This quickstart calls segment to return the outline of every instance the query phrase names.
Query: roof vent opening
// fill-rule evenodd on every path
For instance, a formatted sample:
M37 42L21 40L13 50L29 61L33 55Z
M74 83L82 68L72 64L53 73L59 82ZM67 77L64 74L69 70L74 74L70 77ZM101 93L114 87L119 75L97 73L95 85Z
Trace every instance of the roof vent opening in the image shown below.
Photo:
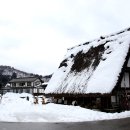
M128 28L127 31L130 31L130 28Z
M67 67L68 66L66 62L67 62L67 59L63 60L60 64L59 68L63 67Z
M101 36L100 35L100 39L105 39L105 37Z

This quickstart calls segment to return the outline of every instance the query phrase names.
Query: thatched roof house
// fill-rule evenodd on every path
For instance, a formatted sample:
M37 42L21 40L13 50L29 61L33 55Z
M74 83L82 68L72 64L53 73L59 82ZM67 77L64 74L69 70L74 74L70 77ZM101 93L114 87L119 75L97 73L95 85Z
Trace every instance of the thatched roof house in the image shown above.
M128 76L127 74L126 78L128 82L125 83L125 88L130 88L128 77L129 73L130 61L128 62L129 57L130 35L130 28L129 28L120 32L106 36L102 36L99 38L74 47L69 49L64 59L61 63L58 69L53 75L45 91L46 94L59 95L88 95L97 94L103 95L112 94L116 87L118 89L122 87L123 89L123 82L124 84L123 77L124 73L128 71Z

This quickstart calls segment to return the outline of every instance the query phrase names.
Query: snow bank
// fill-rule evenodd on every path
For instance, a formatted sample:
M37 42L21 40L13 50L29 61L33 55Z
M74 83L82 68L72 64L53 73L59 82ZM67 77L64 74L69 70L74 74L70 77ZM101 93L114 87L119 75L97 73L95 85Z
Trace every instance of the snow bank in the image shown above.
M111 114L113 113L107 113L95 111L79 107L80 106L76 106L60 105L51 103L49 104L44 105L40 104L37 105L33 104L33 100L32 95L28 94L20 94L8 93L3 96L0 106L0 121L11 122L73 122L90 121L101 120L116 119L121 118L130 117L130 111L126 111L121 113L117 113ZM30 100L28 101L27 102L26 98L20 98L23 97L27 97L25 96L29 96Z

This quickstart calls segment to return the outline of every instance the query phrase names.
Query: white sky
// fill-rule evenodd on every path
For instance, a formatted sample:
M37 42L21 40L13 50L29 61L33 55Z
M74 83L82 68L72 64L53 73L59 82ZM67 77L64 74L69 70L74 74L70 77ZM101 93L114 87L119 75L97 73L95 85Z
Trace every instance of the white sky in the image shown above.
M9 65L16 68L27 72L36 73L44 75L53 73L58 67L63 58L67 51L67 49L78 44L83 43L96 38L100 36L100 35L104 35L119 31L125 28L130 27L130 17L129 12L130 0L1 0L0 3L0 65Z

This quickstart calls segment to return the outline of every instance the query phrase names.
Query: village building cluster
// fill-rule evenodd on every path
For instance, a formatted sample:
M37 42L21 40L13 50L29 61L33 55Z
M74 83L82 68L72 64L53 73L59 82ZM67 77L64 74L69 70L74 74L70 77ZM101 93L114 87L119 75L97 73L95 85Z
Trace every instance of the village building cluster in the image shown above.
M53 102L60 104L71 105L78 105L86 108L99 110L107 112L118 112L126 110L130 110L130 28L124 30L117 33L106 36L102 36L99 38L79 45L68 49L67 53L64 58L64 60L60 63L59 67L52 77L48 83L42 83L40 79L35 77L21 78L13 79L9 82L10 86L2 89L1 92L3 94L7 92L11 92L20 93L24 92L33 94L34 96L43 95L53 98ZM39 102L36 96L34 100L35 105ZM42 104L45 104L45 100L43 96L42 100Z
M23 77L21 78L17 78L13 79L10 81L9 82L7 86L2 88L0 91L1 91L1 94L5 94L7 92L22 93L29 93L35 96L40 95L42 95L43 94L45 89L47 86L48 82L45 82L40 79L41 78L35 77Z

